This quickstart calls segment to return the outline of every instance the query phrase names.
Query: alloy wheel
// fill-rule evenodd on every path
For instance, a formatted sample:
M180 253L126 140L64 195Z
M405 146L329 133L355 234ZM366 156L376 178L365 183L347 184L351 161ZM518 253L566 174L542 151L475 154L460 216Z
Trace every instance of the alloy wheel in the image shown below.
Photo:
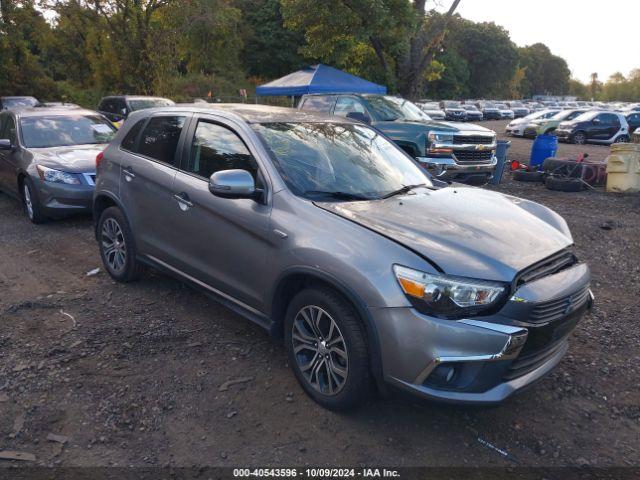
M104 257L108 265L113 271L117 273L123 270L125 266L127 250L123 232L117 221L113 218L107 218L102 225L101 236L101 243Z
M293 322L292 331L292 343L295 359L302 375L313 388L324 395L337 395L345 385L348 374L348 357L345 339L335 321L328 312L317 306L305 306L297 314Z
M586 138L584 134L582 133L578 133L574 135L574 143L580 145L584 144L586 140Z
M32 202L30 190L27 184L25 183L23 187L24 200L27 212L29 219L33 220L34 216L33 202Z

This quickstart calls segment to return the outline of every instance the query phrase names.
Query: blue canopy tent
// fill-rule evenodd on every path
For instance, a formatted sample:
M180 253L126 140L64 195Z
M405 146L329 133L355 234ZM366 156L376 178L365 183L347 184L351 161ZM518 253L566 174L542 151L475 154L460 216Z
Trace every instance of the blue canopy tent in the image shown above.
M256 96L286 96L297 97L305 94L320 93L359 93L386 94L387 88L326 65L319 64L307 67L260 86L256 88Z

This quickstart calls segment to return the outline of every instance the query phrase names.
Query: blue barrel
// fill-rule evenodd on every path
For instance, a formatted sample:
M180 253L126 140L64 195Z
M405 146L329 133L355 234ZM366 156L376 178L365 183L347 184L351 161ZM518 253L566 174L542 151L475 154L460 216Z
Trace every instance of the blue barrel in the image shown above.
M558 145L558 140L556 136L552 135L548 135L538 135L535 140L532 146L531 155L529 166L529 171L539 170L545 159L556 156Z
M497 143L496 153L497 163L491 182L493 184L500 184L505 168L507 164L507 152L511 144L511 141L498 140Z

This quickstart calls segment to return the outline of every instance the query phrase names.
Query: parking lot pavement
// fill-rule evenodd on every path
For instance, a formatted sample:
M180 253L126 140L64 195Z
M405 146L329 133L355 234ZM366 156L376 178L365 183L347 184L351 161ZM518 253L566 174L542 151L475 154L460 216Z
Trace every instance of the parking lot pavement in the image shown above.
M617 196L588 191L577 194L551 192L538 185L513 183L508 178L501 191L539 201L557 210L567 219L573 231L578 256L591 264L596 307L578 326L566 358L551 375L531 389L495 408L447 406L396 397L372 400L365 408L350 414L337 414L321 409L305 396L287 365L284 350L257 327L174 280L152 272L138 282L121 286L102 272L88 277L87 272L101 266L89 219L79 218L34 226L29 224L15 202L0 194L0 433L3 449L34 453L38 464L86 465L243 465L264 466L319 465L452 466L571 465L621 466L640 465L640 356L640 324L637 319L640 284L640 195ZM68 437L66 444L45 440L50 433ZM508 459L488 444L508 453Z

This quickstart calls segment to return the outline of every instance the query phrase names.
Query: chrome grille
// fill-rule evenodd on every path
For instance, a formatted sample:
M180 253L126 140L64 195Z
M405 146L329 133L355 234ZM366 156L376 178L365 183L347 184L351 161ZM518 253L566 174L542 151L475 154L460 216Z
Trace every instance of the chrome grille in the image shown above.
M464 151L455 151L454 154L458 163L490 163L493 155L493 150L475 151L476 150L468 151Z

